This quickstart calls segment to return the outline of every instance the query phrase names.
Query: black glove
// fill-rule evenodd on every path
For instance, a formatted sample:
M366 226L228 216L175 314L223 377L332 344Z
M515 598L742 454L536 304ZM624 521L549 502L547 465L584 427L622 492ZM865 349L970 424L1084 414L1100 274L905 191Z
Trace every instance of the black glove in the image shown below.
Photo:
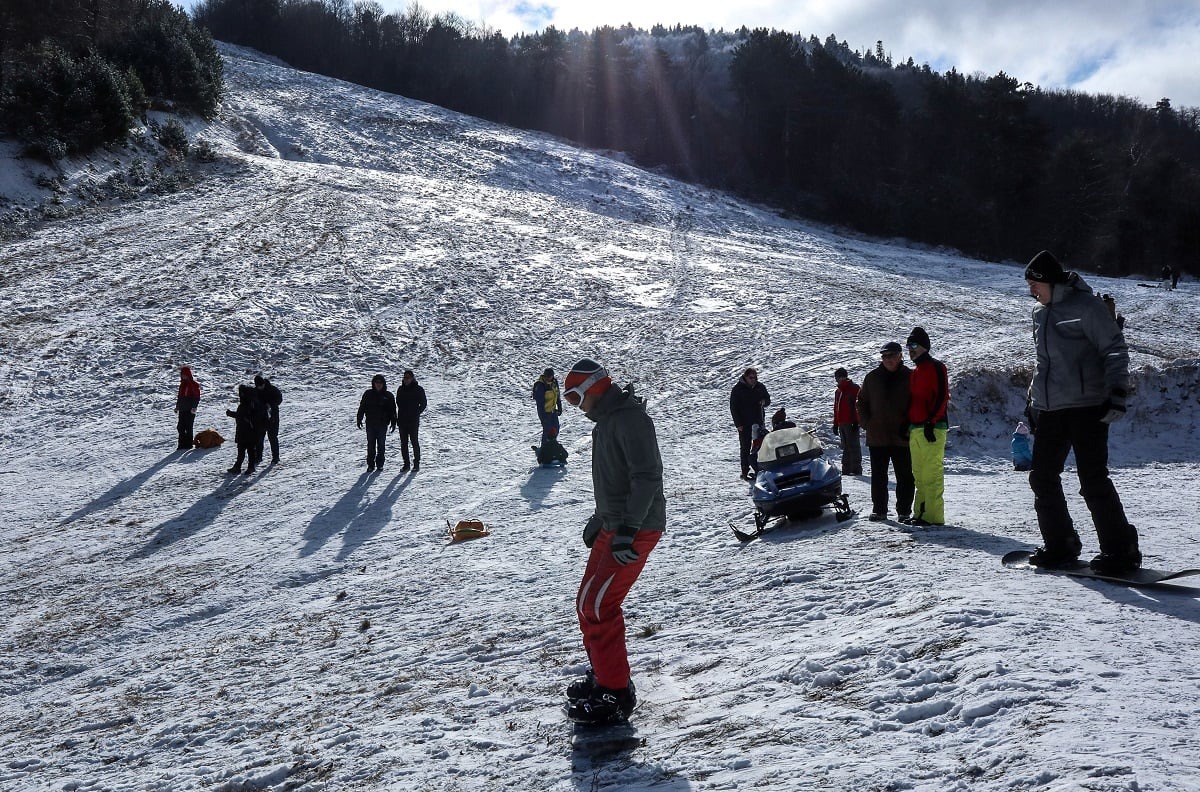
M389 434L390 433L394 433L397 429L397 424L394 422L390 424Z
M604 526L604 521L597 514L593 514L586 523L582 535L584 544L588 548L592 547L597 536Z
M361 430L363 429L363 425L362 421L358 421L357 423L357 427L360 431Z
M1117 388L1112 391L1109 398L1104 404L1105 411L1100 420L1104 423L1109 424L1113 423L1124 417L1126 410L1126 392L1122 389Z
M932 443L936 441L936 437L933 422L928 422L924 424L923 430L925 439L929 442Z
M1031 403L1027 403L1025 413L1031 433L1036 433L1037 425L1038 411L1032 407Z
M636 561L640 558L639 554L634 550L632 546L637 529L627 526L622 526L612 541L611 549L614 560L619 564L623 566Z

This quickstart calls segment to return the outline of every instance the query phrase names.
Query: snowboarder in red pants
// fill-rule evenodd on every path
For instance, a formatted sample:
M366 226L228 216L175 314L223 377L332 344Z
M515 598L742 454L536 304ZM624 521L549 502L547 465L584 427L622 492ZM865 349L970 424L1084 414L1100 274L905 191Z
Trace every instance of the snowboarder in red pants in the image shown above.
M661 459L653 424L642 401L633 394L632 386L621 388L613 383L606 369L590 359L577 361L564 380L564 398L597 424L593 429L592 473L596 510L583 529L583 541L591 550L576 601L578 619L592 671L567 687L567 716L578 722L598 724L626 721L636 703L635 689L630 676L622 604L663 533L666 518Z

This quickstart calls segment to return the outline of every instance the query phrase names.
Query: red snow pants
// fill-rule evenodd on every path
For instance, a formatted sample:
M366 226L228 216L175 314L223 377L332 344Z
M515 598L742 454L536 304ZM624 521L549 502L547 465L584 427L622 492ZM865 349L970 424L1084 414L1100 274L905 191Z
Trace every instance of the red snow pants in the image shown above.
M612 558L611 544L616 532L602 529L594 542L577 595L576 608L584 643L597 684L610 689L623 690L630 681L622 603L639 576L650 554L663 534L657 531L639 531L632 546L639 555L638 561L622 566Z

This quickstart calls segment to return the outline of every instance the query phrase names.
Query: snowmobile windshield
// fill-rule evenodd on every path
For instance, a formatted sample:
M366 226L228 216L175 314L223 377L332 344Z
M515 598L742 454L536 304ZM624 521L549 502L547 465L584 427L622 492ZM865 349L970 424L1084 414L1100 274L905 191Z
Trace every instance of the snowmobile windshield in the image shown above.
M791 462L819 456L824 452L818 439L808 431L798 428L788 428L770 432L766 435L757 454L759 464L769 464L779 462Z

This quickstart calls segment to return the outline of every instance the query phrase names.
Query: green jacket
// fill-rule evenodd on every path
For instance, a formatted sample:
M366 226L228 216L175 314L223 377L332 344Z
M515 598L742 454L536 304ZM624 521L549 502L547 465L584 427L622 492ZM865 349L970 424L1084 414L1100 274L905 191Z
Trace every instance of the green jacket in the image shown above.
M665 529L666 517L662 462L652 420L646 411L644 401L634 396L632 386L623 389L613 384L586 415L596 424L592 432L592 472L596 512L604 521L606 528L620 532L621 528L661 532Z

